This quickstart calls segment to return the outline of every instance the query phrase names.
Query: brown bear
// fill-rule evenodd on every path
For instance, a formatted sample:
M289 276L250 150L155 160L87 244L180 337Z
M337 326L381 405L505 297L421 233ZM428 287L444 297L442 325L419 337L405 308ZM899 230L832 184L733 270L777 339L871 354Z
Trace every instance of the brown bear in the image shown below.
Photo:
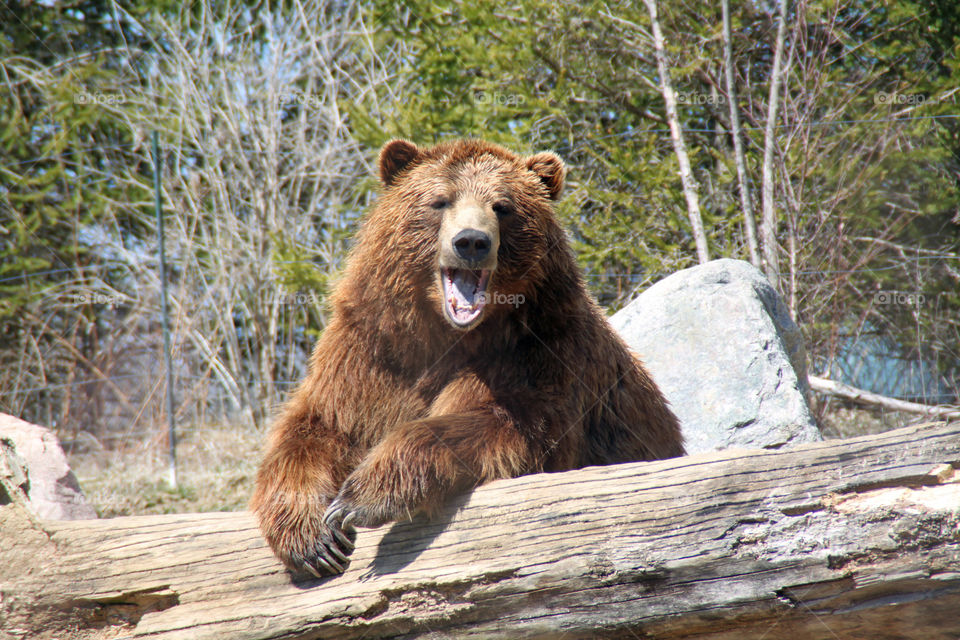
M383 192L360 230L343 275L332 296L333 315L315 347L307 374L274 423L251 503L263 534L281 561L296 574L320 576L344 572L353 546L354 526L371 527L438 509L449 495L496 479L597 465L680 456L685 452L678 422L651 377L612 329L589 293L552 206L564 187L565 167L557 155L547 152L524 157L482 140L457 140L424 149L402 139L384 145L378 160Z

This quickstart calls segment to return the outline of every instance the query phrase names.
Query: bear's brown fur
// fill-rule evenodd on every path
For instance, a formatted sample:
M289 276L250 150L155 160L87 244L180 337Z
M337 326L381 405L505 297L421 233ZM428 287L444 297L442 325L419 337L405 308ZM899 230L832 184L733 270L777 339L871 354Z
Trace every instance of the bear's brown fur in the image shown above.
M265 537L283 563L296 573L319 575L343 572L352 549L353 525L369 527L435 510L452 493L496 479L537 472L678 456L684 453L678 422L647 372L612 329L588 292L551 204L560 195L566 170L552 152L522 157L496 145L476 140L452 141L425 149L396 139L382 148L378 167L385 190L360 231L342 279L333 294L333 314L312 355L309 372L275 421L251 503Z

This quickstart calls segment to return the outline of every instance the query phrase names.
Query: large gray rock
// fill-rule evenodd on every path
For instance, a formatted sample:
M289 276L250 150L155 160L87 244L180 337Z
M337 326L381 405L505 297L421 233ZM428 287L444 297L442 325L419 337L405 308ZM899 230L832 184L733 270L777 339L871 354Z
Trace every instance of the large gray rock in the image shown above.
M735 448L774 448L822 439L806 401L808 388L803 338L781 299L760 271L745 261L722 259L675 273L655 284L611 318L611 323L647 366L682 423L688 453Z
M69 467L63 451L54 433L48 429L25 421L7 414L0 413L0 480L2 484L0 494L15 492L20 496L5 496L11 499L23 498L29 508L40 518L51 520L69 520L97 518L95 510L87 504L76 479Z

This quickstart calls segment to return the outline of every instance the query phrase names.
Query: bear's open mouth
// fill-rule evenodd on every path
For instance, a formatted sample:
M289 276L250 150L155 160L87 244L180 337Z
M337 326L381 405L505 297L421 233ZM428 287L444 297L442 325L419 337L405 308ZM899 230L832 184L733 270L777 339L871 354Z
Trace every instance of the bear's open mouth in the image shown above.
M487 269L475 270L456 268L441 268L441 279L445 313L449 321L459 328L467 328L479 318L487 301L486 289L489 282L491 271Z

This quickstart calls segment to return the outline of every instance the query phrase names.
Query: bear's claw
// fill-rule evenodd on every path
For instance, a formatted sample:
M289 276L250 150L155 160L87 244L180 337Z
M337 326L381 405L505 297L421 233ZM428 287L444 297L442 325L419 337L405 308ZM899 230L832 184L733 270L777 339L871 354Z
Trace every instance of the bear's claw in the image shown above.
M349 557L355 547L354 541L356 533L353 523L354 516L336 500L328 506L323 518L323 530L316 543L310 558L303 558L301 563L304 568L316 577L340 574L344 572L349 564Z
M306 557L299 553L293 552L289 558L289 565L295 576L306 577L309 575L318 578L322 578L342 573L342 570L338 570L329 562L319 555L313 555Z
M309 563L306 559L303 563L303 567L307 569L312 575L318 578L322 578L328 576L343 573L344 568L329 561L320 555L316 555Z
M311 543L307 543L304 550L291 552L285 561L295 577L304 578L312 577L321 578L338 575L345 572L350 563L350 555L355 547L354 542L356 535L352 516L342 507L328 509L324 516L318 533Z
M350 536L355 537L355 529L353 522L356 517L356 512L349 512L335 500L328 509L324 517L324 523L331 533L338 546L344 550L347 556L354 550L355 546ZM332 544L330 548L336 548ZM342 558L346 561L346 555Z

